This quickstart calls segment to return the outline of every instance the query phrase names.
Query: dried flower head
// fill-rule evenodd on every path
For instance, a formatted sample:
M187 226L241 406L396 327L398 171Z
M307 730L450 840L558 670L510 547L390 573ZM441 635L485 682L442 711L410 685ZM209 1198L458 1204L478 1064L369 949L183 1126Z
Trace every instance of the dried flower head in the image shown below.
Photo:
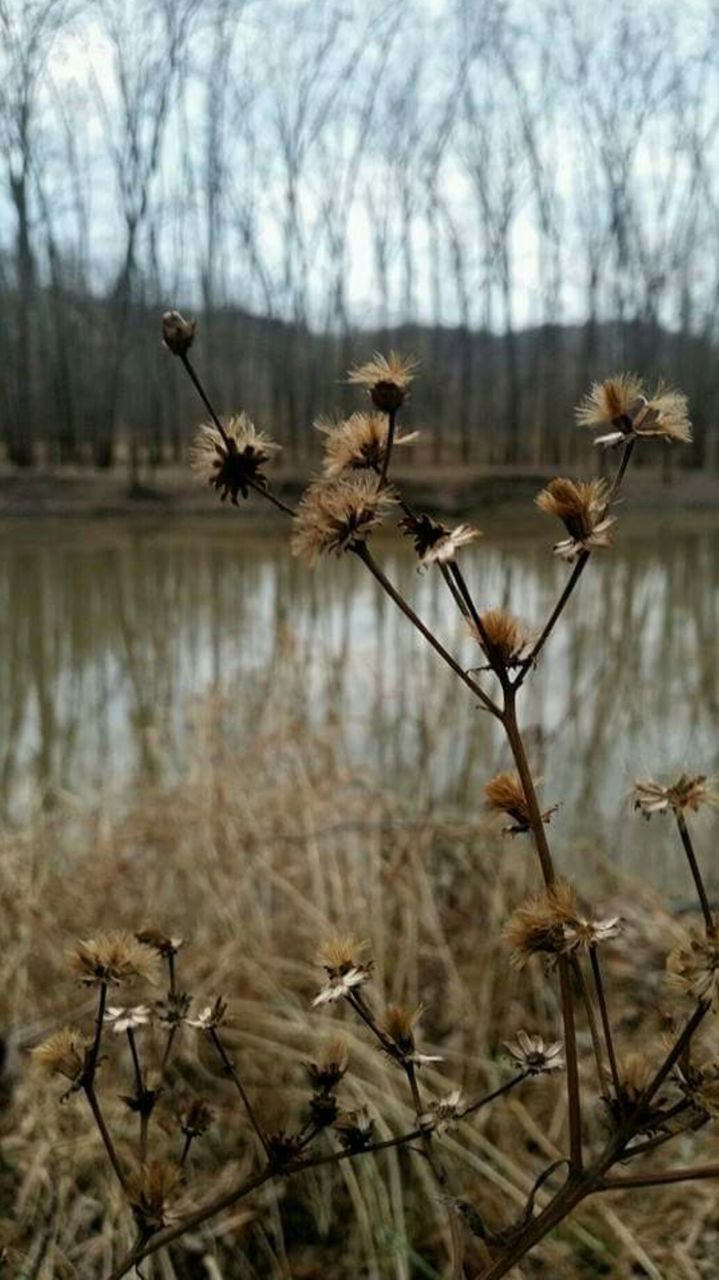
M294 523L291 552L313 566L321 555L331 553L338 555L363 543L396 503L396 498L387 485L379 489L375 476L360 473L331 481L316 481L311 484L301 499Z
M149 1024L151 1020L151 1008L145 1004L129 1007L108 1006L104 1016L104 1020L115 1034L122 1034L128 1031L133 1031L142 1026Z
M445 529L421 555L420 562L423 567L427 567L433 563L446 564L456 559L456 553L461 547L470 544L482 535L479 530L467 524L461 524L452 529Z
M565 926L575 924L577 919L577 903L575 891L569 883L563 880L559 880L539 895L531 898L517 908L505 927L503 938L512 949L511 963L516 967L522 967L531 955L541 953L551 958L563 953L566 947L564 933Z
M505 1042L505 1047L514 1065L531 1075L546 1073L565 1069L565 1062L562 1043L558 1041L545 1045L542 1037L529 1035L526 1031L520 1030L515 1042Z
M335 1130L344 1149L349 1151L356 1152L362 1151L370 1144L373 1134L374 1124L367 1108L363 1106L355 1110L341 1113L337 1118L334 1124Z
M694 775L682 774L673 784L663 785L650 780L636 782L633 791L634 808L640 811L645 818L649 819L653 814L667 812L670 808L676 815L687 811L696 812L702 805L715 803L716 799L705 775Z
M206 1101L198 1096L183 1103L178 1113L178 1120L181 1132L188 1138L194 1139L203 1136L214 1121L214 1113Z
M155 928L147 928L135 934L137 941L155 951L163 959L174 957L185 944L185 939L178 936L170 936Z
M444 1098L433 1100L419 1119L420 1127L426 1131L441 1132L445 1131L461 1118L463 1110L463 1096L461 1090L455 1089Z
M594 444L612 447L632 438L662 438L668 442L691 442L692 436L686 397L678 391L661 387L648 400L642 381L632 374L621 374L601 382L595 383L576 411L577 423L590 428L612 426L611 432L595 438Z
M534 639L518 620L503 609L498 608L481 613L482 633L477 630L473 622L470 626L471 633L489 658L499 662L506 670L519 666L529 658Z
M162 328L164 345L174 354L180 356L185 355L192 345L195 337L196 329L196 320L187 321L179 311L172 310L165 313L162 318Z
M134 1217L141 1230L155 1232L168 1225L172 1218L171 1205L180 1183L182 1171L179 1167L166 1161L150 1160L133 1173L128 1181L127 1193Z
M156 1021L170 1027L178 1027L188 1022L187 1016L192 1003L192 998L188 993L180 991L168 992L165 998L155 1001L153 1008L153 1015ZM195 1020L191 1025L197 1025Z
M688 995L699 1001L712 1004L715 1009L719 1009L719 938L691 932L685 943L676 947L668 956L666 965L669 984L675 990Z
M568 954L577 951L585 951L602 943L613 939L620 935L622 927L620 916L607 917L602 919L591 919L578 915L574 920L563 924L564 952Z
M243 412L230 418L224 425L224 437L214 422L202 424L198 430L191 451L191 466L198 478L207 483L219 493L223 502L229 497L234 505L238 505L238 494L247 499L251 487L267 490L268 482L261 469L279 451L280 446L272 442L262 433L257 431L249 417Z
M503 813L512 819L512 824L502 830L513 835L529 831L531 826L530 814L521 780L517 773L507 771L498 774L487 782L485 789L486 805L489 810L496 813ZM556 809L556 805L540 814L544 823L548 823Z
M82 1079L91 1041L75 1028L67 1027L51 1035L47 1040L32 1049L32 1060L50 1075L61 1075L75 1085Z
M684 1096L699 1110L714 1119L719 1119L719 1061L712 1061L699 1066L691 1066L687 1072L679 1070L677 1074L677 1081Z
M131 933L119 931L115 931L77 942L69 962L85 986L105 984L113 986L138 979L154 982L157 976L157 961L152 952L138 942Z
M417 1066L443 1061L441 1056L422 1053L417 1050L415 1040L415 1029L424 1009L421 1004L413 1009L399 1004L389 1004L381 1024L381 1029L392 1043L392 1049L388 1051L395 1060L404 1063L410 1062Z
M345 1043L339 1040L335 1040L328 1043L324 1048L319 1060L307 1062L305 1068L312 1090L328 1093L337 1088L347 1071L349 1062L348 1052Z
M227 1022L228 1003L219 995L213 1003L204 1007L197 1016L184 1018L187 1025L202 1031L208 1031L218 1028Z
M404 359L392 350L387 358L378 352L369 362L349 370L348 380L350 384L366 386L376 408L385 413L397 412L406 398L409 386L415 375L418 365L413 359Z
M277 1167L285 1166L302 1150L302 1135L288 1133L283 1129L267 1134L267 1143L272 1164Z
M346 996L369 980L371 973L372 963L361 959L367 945L350 936L330 939L321 947L317 957L319 965L324 969L328 980L312 1002L313 1007L336 1001Z
M321 419L314 425L326 436L325 445L324 474L332 480L345 473L360 470L381 471L386 452L389 427L387 416L379 414L366 414L357 412L351 415L348 419L338 422ZM418 438L418 431L402 434L396 431L393 438L393 449L413 443Z
M536 502L542 511L560 518L570 537L554 545L554 553L567 560L574 560L581 552L612 546L612 528L616 521L614 517L607 515L608 490L604 480L576 481L561 476L552 480L537 496Z

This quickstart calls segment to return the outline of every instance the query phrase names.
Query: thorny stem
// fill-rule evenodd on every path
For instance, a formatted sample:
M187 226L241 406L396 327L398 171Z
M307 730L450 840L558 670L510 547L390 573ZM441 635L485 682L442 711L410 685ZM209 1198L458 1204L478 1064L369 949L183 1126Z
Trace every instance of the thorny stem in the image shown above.
M209 1027L209 1036L220 1058L227 1073L233 1081L242 1101L251 1124L263 1148L268 1160L272 1159L271 1151L266 1137L253 1108L236 1068L223 1043L216 1027Z
M388 429L383 461L379 481L379 488L383 488L386 483L394 440L397 412L397 410L390 410L388 416Z
M703 880L696 856L688 827L683 813L676 812L676 819L679 832L698 894L705 923L706 932L709 937L716 937L716 927Z
M589 950L590 962L592 970L605 1040L615 1094L618 1099L620 1095L620 1082L611 1026L608 1011L598 954L596 946L591 946Z
M402 595L393 585L376 562L365 543L356 543L353 548L355 552L368 568L388 595L460 679L495 717L500 718L502 713L492 700L444 647L431 630L425 625Z

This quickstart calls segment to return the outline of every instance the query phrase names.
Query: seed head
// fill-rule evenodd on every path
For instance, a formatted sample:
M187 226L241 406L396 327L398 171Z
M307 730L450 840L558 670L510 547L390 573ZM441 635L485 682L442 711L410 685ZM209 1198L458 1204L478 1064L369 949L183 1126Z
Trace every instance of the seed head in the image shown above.
M682 774L673 784L663 785L650 780L635 782L633 796L635 809L640 811L645 818L649 819L653 814L666 812L671 809L677 815L687 812L696 812L704 804L716 804L716 798L705 775L694 775Z
M511 963L520 969L532 955L540 953L552 959L565 952L564 926L575 924L577 917L577 905L575 891L569 883L563 880L559 880L539 895L531 898L517 908L505 927L503 938L512 949Z
M181 1131L185 1136L193 1139L203 1136L214 1121L214 1113L205 1100L199 1097L195 1097L183 1104L178 1114L178 1118Z
M391 1039L403 1056L413 1054L415 1047L414 1028L422 1012L422 1005L418 1006L414 1009L398 1004L391 1004L387 1006L381 1026L386 1035Z
M567 560L573 560L582 552L612 545L612 527L616 522L615 518L607 515L608 491L604 480L576 481L560 476L552 481L538 494L536 502L542 511L560 518L570 537L554 545L554 553Z
M51 1075L61 1075L75 1085L79 1082L84 1072L90 1040L75 1028L66 1027L51 1036L32 1050L33 1061Z
M461 524L452 529L445 529L421 555L420 560L421 567L427 567L433 563L446 564L455 560L457 551L462 547L471 543L482 535L479 530L467 524Z
M612 431L595 439L594 444L612 447L629 439L662 438L668 443L675 442L689 443L692 438L692 429L688 414L687 397L678 391L660 386L648 399L643 384L635 375L621 374L600 383L596 383L576 411L577 423L591 428L612 426Z
M334 1128L344 1149L355 1153L364 1150L370 1143L372 1138L374 1125L367 1108L363 1106L355 1110L341 1113L334 1123Z
M190 455L192 468L199 479L207 483L219 493L223 502L230 496L232 503L238 505L238 494L247 499L251 485L267 490L268 483L262 469L281 448L256 429L249 417L243 412L230 418L224 425L224 438L214 422L202 424L198 430Z
M85 986L105 984L113 986L138 979L154 982L157 976L157 961L149 949L143 946L129 932L113 931L77 943L70 957L71 966Z
M157 1021L168 1026L179 1027L184 1023L188 1022L187 1016L192 1003L192 998L188 993L179 991L168 992L165 998L155 1002L153 1012ZM209 1006L209 1017L213 1016L213 1007ZM197 1026L198 1020L194 1019L190 1025Z
M678 1081L680 1089L695 1107L713 1119L719 1119L719 1062L715 1060L704 1064L700 1067L692 1066L687 1073L678 1072Z
M219 995L213 1003L204 1007L196 1017L185 1017L185 1021L188 1026L204 1031L209 1031L219 1027L227 1022L228 1007L227 1002Z
M396 498L386 486L379 490L375 476L360 473L342 477L335 481L314 481L304 494L295 517L292 544L293 554L314 565L321 554L333 553L339 555L363 543L396 503Z
M347 1072L349 1061L348 1053L344 1042L335 1039L326 1045L318 1061L310 1061L305 1064L305 1068L312 1090L319 1092L330 1093L335 1090Z
M631 434L633 418L645 401L643 381L637 376L630 373L622 373L595 383L574 412L578 425L590 428L613 426L620 439L627 435Z
M392 350L387 358L378 352L369 362L349 370L348 383L356 385L361 385L366 387L376 408L385 413L396 412L402 405L407 395L409 386L415 375L418 365L413 359L404 359Z
M315 425L325 436L325 457L323 467L326 478L335 479L344 473L362 470L381 471L385 456L389 429L387 417L379 413L367 414L357 412L344 421L336 422L320 419ZM413 443L419 437L417 432L402 434L396 431L393 438L393 448Z
M521 664L529 657L534 639L519 621L503 609L494 609L481 614L482 632L478 631L474 624L469 624L472 634L489 658L497 661L508 670Z
M176 309L164 313L162 320L163 341L165 346L174 354L180 356L185 355L192 345L195 337L196 327L196 320L187 321Z
M368 981L371 975L372 962L361 959L367 945L350 936L331 939L321 947L317 957L319 965L325 970L328 980L312 1002L315 1007L341 999Z
M505 1042L505 1047L514 1065L532 1075L547 1073L564 1069L565 1065L562 1042L557 1041L545 1046L542 1037L529 1035L526 1031L520 1030L514 1043Z
M485 785L485 793L487 808L491 811L505 814L512 819L512 825L502 829L506 832L513 835L529 831L531 826L530 814L523 787L518 774L513 772L503 772L498 774ZM542 821L548 823L556 810L556 805L542 813Z
M685 943L676 947L668 956L666 965L669 985L673 989L705 1003L711 1003L716 1011L719 1007L719 938L703 935L695 931L689 934Z
M464 1101L461 1090L455 1089L443 1099L432 1100L426 1111L419 1118L420 1127L426 1131L441 1133L449 1128L461 1118Z
M150 1160L134 1173L128 1181L127 1194L136 1221L141 1230L154 1232L169 1224L171 1216L170 1207L181 1180L181 1170L175 1165L165 1161Z
M173 937L153 928L147 928L135 934L137 941L157 952L159 956L165 959L172 956L174 957L185 944L185 939L178 936Z

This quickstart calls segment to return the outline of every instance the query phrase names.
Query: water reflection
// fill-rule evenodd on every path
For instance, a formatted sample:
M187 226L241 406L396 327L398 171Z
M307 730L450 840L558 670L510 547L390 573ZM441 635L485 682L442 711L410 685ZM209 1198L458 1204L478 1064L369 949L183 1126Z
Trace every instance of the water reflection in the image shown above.
M230 693L229 731L246 743L273 705L301 722L337 726L349 760L406 790L411 804L467 811L481 805L481 780L507 762L500 732L410 631L359 565L346 559L313 574L288 557L284 537L256 532L229 516L222 524L148 527L62 523L6 524L0 532L0 797L9 819L20 820L36 803L51 804L61 794L84 796L119 790L126 782L176 774L192 759L193 731L188 712L192 699L214 688ZM555 835L569 861L598 833L604 848L631 869L665 882L680 868L666 823L646 825L627 815L626 794L633 775L679 766L718 771L719 518L658 520L650 515L624 520L616 551L598 557L524 697L523 719L548 803L561 799ZM529 623L545 617L567 570L548 555L546 522L537 540L501 524L464 561L482 604L504 603ZM439 575L418 576L405 546L392 542L378 548L387 570L468 665L478 660L471 640L451 615Z

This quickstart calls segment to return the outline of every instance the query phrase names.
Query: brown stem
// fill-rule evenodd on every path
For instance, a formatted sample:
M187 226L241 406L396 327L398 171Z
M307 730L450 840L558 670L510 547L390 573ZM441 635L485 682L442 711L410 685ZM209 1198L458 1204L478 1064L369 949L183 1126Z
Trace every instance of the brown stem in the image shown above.
M139 1159L141 1164L146 1163L147 1153L147 1147L149 1115L146 1109L147 1103L147 1097L133 1029L128 1026L127 1035L132 1057L135 1076L136 1095L139 1111L139 1122L140 1126L139 1141Z
M472 1103L465 1107L458 1115L458 1119L464 1119L473 1114L474 1114L494 1100L507 1093L527 1078L531 1073L525 1070L513 1077L503 1085Z
M398 590L391 583L374 559L365 543L356 543L353 549L385 591L439 655L462 681L493 715L501 719L501 711L484 691L460 665L444 647L434 634L421 620Z
M719 1164L709 1164L689 1168L671 1169L643 1175L618 1176L605 1179L596 1189L600 1191L609 1191L658 1186L688 1181L719 1178Z
M160 1067L160 1075L163 1076L167 1066L173 1044L177 1031L177 1024L172 1024L169 1029L166 1043Z
M530 823L546 886L550 887L554 883L556 876L541 811L518 722L516 712L516 692L512 689L506 691L503 724L522 785L529 813Z
M468 586L459 566L456 562L452 562L450 568L463 598L472 621L482 642L488 661L498 677L504 689L509 684L506 668L497 658L493 647L487 633Z
M186 1134L182 1152L179 1161L180 1167L184 1167L190 1150L194 1135L190 1133Z
M92 1045L85 1064L83 1075L83 1084L92 1087L97 1068L99 1056L107 998L107 984L102 982L99 987L98 1008L96 1014L96 1019L94 1037Z
M83 1085L84 1092L101 1136L104 1146L112 1167L123 1190L127 1191L127 1180L121 1165L96 1095L93 1084L90 1082Z
M597 1024L596 1013L591 991L584 972L576 957L572 962L572 968L579 982L590 1031L600 1094L604 1094L606 1084L602 1048Z
M610 1066L615 1095L618 1099L620 1095L620 1080L607 1004L598 956L596 947L592 946L589 950L590 962L592 969L604 1035Z
M581 1107L573 998L572 999L569 964L566 957L560 955L558 964L560 983L560 990L567 1069L567 1091L570 1140L570 1153L572 1170L578 1171L582 1169Z
M683 813L677 812L675 816L679 832L698 894L705 923L707 935L711 937L716 936L716 927L703 880L696 856L688 827Z
M272 1159L271 1149L240 1078L236 1068L223 1043L216 1027L209 1027L210 1038L224 1066L227 1073L231 1078L240 1096L251 1124L263 1148L268 1160Z
M390 410L388 416L388 429L383 461L379 481L379 488L382 488L386 484L395 434L397 410Z

